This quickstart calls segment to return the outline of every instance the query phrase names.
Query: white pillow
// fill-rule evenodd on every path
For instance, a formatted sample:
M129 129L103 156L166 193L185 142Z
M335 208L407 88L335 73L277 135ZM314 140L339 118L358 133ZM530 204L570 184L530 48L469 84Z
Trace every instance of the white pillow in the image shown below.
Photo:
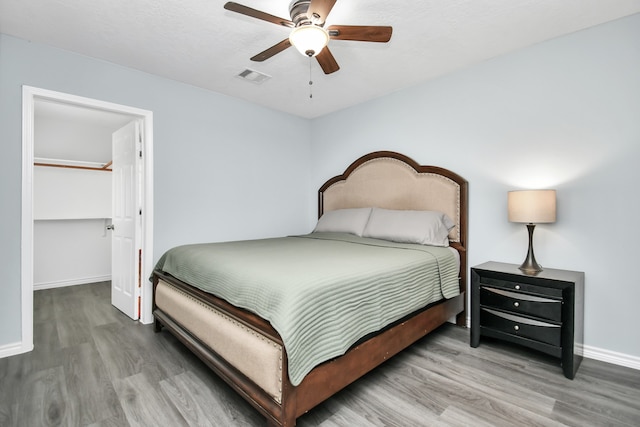
M378 208L373 208L366 227L363 233L363 237L367 237L387 240L404 243L415 243L419 244L445 247L449 246L448 233L455 225L451 219L441 212L431 211L393 210Z
M373 208L352 208L350 209L342 209L325 212L320 218L313 232L343 232L357 235L361 237Z

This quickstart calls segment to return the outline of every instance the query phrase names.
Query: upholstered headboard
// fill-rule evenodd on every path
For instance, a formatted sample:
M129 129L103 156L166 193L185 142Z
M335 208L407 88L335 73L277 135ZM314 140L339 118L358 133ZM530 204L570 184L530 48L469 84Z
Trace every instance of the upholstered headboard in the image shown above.
M439 167L429 166L421 166L411 159L401 154L387 151L380 151L363 156L351 164L343 174L330 179L319 189L319 217L324 212L343 208L376 207L391 209L414 210L430 210L443 212L456 223L449 236L451 242L466 247L467 209L467 181L455 173Z

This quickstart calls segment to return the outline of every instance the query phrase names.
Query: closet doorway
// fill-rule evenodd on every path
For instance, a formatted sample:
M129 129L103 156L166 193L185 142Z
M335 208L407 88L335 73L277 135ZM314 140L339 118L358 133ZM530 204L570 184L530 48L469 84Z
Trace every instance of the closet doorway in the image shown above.
M146 110L25 86L23 90L23 165L22 230L22 342L26 352L33 347L33 291L40 288L79 284L83 279L69 280L60 275L55 257L42 257L41 242L51 242L77 234L79 245L97 252L88 262L83 261L81 252L73 253L73 246L67 246L68 258L78 257L77 270L69 275L91 279L84 283L112 279L112 303L129 316L144 323L151 323L151 284L147 279L151 274L153 258L152 250L153 210L152 113ZM34 256L38 263L38 277L34 277ZM95 240L96 228L104 235ZM43 268L41 260L52 258ZM85 236L92 236L95 246ZM65 201L65 193L73 194ZM118 164L111 164L114 155Z

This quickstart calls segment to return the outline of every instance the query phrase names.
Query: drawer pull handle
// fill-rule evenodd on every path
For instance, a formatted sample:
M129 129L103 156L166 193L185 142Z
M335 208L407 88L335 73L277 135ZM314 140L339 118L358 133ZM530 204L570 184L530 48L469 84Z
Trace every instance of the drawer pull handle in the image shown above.
M515 301L517 302L514 302L514 306L517 307L519 307L520 303L519 305L519 302Z
M514 328L514 330L518 331L519 330L519 326L517 325L515 325Z
M520 289L520 285L515 285L515 289L518 290Z

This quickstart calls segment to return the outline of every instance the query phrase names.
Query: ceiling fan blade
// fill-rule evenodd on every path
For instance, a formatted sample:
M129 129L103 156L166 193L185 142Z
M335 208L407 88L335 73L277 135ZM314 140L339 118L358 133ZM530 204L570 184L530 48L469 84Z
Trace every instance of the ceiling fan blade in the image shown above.
M336 2L336 0L311 0L308 8L307 15L310 19L315 19L315 23L319 25L323 25Z
M325 47L316 57L319 64L323 70L325 74L330 74L339 70L340 68L328 47Z
M273 56L281 52L291 46L289 39L287 38L278 43L262 52L250 58L252 61L261 62L272 57Z
M295 25L292 21L272 15L234 2L227 2L224 6L225 9L241 14L269 22L286 27L293 28Z
M331 39L342 40L377 42L387 42L390 40L392 33L392 27L388 26L360 26L338 25L333 25L326 28L331 38Z

